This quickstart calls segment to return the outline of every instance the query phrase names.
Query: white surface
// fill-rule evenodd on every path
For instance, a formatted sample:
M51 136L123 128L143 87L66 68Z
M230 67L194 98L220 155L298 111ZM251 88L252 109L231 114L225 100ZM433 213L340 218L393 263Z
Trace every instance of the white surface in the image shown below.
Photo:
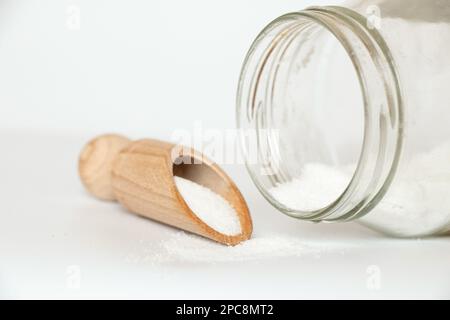
M178 231L129 213L114 203L100 202L86 194L78 181L76 163L79 150L88 137L25 132L1 131L0 138L2 153L0 170L2 207L0 213L0 297L6 298L251 298L450 298L450 239L404 240L388 239L356 224L312 225L283 216L270 207L260 196L241 167L226 168L235 179L247 199L253 216L256 236L271 233L279 233L296 237L305 244L328 248L319 254L281 258L270 260L220 263L212 264L206 262L190 263L172 262L157 264L131 259L148 254L148 245L169 239ZM380 288L374 290L371 283L379 270ZM80 271L79 289L75 278Z
M199 263L171 263L160 265L133 262L129 255L146 255L147 245L171 238L177 231L129 213L116 204L97 201L86 194L78 180L76 166L79 151L83 144L95 134L114 131L135 137L170 138L174 130L182 128L191 129L198 120L207 128L234 128L235 91L242 60L252 40L265 24L280 14L313 4L324 4L336 1L265 0L227 1L194 0L190 1L58 0L2 0L0 7L0 183L0 298L400 298L450 298L450 239L443 238L418 241L388 239L355 224L327 225L311 225L283 216L270 207L253 186L244 168L237 166L225 168L236 181L248 201L253 216L256 236L275 232L295 237L307 244L329 247L319 257L314 255L262 261L217 264ZM80 29L68 29L67 22L74 9L80 9ZM372 290L370 285L380 271L380 290Z

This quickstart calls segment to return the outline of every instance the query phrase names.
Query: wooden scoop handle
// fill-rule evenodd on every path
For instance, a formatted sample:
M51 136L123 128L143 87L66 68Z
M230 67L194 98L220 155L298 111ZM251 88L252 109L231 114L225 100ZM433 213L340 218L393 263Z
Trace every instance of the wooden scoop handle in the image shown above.
M203 236L228 245L234 245L250 238L252 231L252 222L246 202L233 181L216 164L192 149L180 148L170 143L150 139L140 140L132 142L124 136L110 134L97 137L88 143L81 152L79 163L79 175L86 189L97 198L105 200L116 200L130 211L154 220ZM197 217L190 209L179 192L174 181L174 175L180 176L193 181L211 189L227 200L235 209L239 217L242 231L239 235L231 236L220 233L210 227Z

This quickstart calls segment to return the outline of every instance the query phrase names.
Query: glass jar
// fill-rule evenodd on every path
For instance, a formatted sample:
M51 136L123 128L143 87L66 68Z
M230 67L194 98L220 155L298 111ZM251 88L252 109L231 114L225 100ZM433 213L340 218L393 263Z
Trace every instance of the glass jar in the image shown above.
M312 7L277 18L260 33L249 50L242 69L237 98L237 120L247 167L255 184L268 201L282 212L293 217L314 222L338 222L356 220L370 227L388 234L403 237L423 236L450 231L450 0L352 0L341 6Z

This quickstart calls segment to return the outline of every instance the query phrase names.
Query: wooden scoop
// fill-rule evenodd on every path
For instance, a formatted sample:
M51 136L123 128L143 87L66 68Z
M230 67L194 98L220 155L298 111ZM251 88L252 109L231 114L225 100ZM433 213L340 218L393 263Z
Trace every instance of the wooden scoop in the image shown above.
M214 163L192 149L182 148L166 142L148 139L133 142L123 136L110 134L100 136L92 140L83 148L79 160L79 175L86 189L97 198L105 200L116 200L130 211L143 216L205 237L227 245L235 245L250 238L252 231L252 223L248 208L242 195L231 179ZM241 226L241 234L232 236L223 234L213 229L196 216L188 206L179 192L174 181L174 175L190 180L210 189L220 195L230 203L237 212Z

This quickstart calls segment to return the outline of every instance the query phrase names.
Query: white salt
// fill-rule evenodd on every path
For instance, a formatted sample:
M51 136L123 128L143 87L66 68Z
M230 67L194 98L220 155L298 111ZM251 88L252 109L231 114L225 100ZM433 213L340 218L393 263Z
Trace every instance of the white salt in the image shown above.
M350 181L349 177L346 173L339 171L334 168L318 163L310 163L305 166L300 177L286 183L280 184L276 187L270 190L271 195L279 202L289 208L304 211L312 211L322 209L338 198L343 192Z
M174 178L178 190L183 197L186 203L196 216L205 223L215 230L226 235L237 235L241 233L241 226L237 212L235 210L228 201L221 196L210 189L184 178L175 176Z
M386 195L374 210L365 217L363 222L376 227L381 227L393 234L421 236L443 231L450 226L450 143L445 143L425 153L421 154L411 158L404 169L398 176Z
M301 239L290 236L282 235L267 235L259 237L258 236L234 246L225 246L195 235L178 232L168 239L163 241L157 245L153 243L144 244L142 252L136 253L127 257L127 262L140 263L151 263L155 264L175 262L210 263L253 261L272 260L281 258L311 256L318 257L322 251L319 247L324 247L324 245L318 246L307 245Z
M314 252L315 251L298 239L285 236L276 236L256 237L232 247L225 246L194 236L183 233L179 233L174 237L161 243L162 253L158 258L160 262L176 260L195 262L222 262L243 261L269 259L292 256L300 256L305 254Z
M386 195L374 209L361 220L363 223L399 236L420 236L442 231L450 226L450 171L449 167L450 155L450 143L445 143L425 153L417 155L404 164L397 174ZM269 191L274 198L282 204L292 209L309 211L323 208L337 198L344 191L352 176L348 167L332 167L321 164L312 163L305 166L300 176L292 181L276 186Z

